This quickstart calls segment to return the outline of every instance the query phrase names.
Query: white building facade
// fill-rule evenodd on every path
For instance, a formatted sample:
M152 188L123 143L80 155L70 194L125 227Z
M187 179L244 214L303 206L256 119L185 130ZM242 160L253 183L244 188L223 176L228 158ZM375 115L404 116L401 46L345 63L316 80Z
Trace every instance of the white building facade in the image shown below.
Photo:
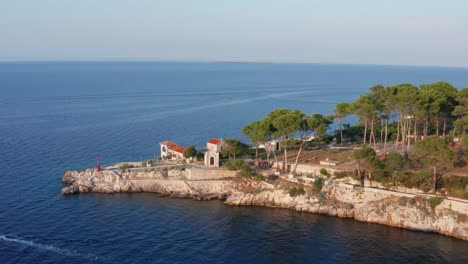
M161 158L165 160L167 159L178 160L183 160L184 158L183 154L185 149L185 148L178 145L170 141L163 141L165 142L160 142L160 144Z
M204 163L206 167L219 167L220 165L220 153L222 150L224 145L224 141L221 139L211 138L207 143L207 147L206 151L204 155Z

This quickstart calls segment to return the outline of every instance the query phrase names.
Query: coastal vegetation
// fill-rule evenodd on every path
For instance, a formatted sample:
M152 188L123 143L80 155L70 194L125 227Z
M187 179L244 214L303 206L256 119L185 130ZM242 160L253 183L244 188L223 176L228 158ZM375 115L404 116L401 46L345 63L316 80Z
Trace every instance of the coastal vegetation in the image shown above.
M246 144L236 139L232 138L228 138L224 139L224 146L222 150L221 151L221 155L227 157L231 160L232 159L236 159L236 157L240 155L245 154L248 152L249 146Z
M468 197L467 168L467 157L468 141L466 133L468 128L468 88L458 89L446 82L436 82L417 86L408 83L386 86L379 84L370 87L369 92L360 96L353 102L339 102L333 110L333 115L314 113L308 115L300 110L276 109L267 114L263 119L253 121L242 129L243 134L249 139L251 145L255 150L255 160L264 159L278 171L296 174L298 163L305 151L313 151L317 149L325 149L332 138L343 147L353 149L350 158L354 160L355 167L353 176L361 181L370 180L385 184L398 185L434 192L442 190L458 197ZM235 145L225 152L232 159L240 154L240 142L232 143L228 142L228 146ZM356 121L353 125L344 122L352 115ZM339 172L333 175L338 178L346 177L347 173ZM332 176L325 168L319 172L324 176ZM335 131L329 128L334 122L338 129ZM264 155L259 155L260 145L264 148ZM274 162L270 160L273 154Z
M314 190L313 188L314 193L320 193L324 185L324 180L321 178L317 178L314 182Z
M325 176L329 176L329 174L327 170L328 169L323 168L321 170L320 168L320 173Z
M63 195L91 192L113 193L120 192L153 192L173 197L190 198L200 200L221 199L230 205L256 205L291 209L299 211L354 218L361 221L442 233L467 240L467 203L446 195L468 199L468 182L466 160L467 142L464 123L459 121L465 116L459 112L463 101L457 92L452 106L456 114L449 115L433 114L440 121L430 119L426 129L424 121L418 122L413 112L400 119L398 110L372 108L372 101L379 96L359 97L355 102L338 104L333 115L314 113L308 115L300 110L276 109L266 115L264 119L253 121L241 130L249 140L250 146L234 138L208 140L206 151L213 151L214 145L222 168L211 169L206 162L209 152L198 151L194 146L188 146L179 160L163 160L156 165L143 163L140 169L140 162L119 163L100 172L90 169L78 172L65 172L62 181L71 185L61 190ZM381 86L373 86L370 94L387 89ZM194 161L193 157L205 157L205 163ZM389 103L382 99L381 104L385 106ZM429 195L422 192L432 192L437 195ZM353 125L344 122L357 121Z
M261 119L253 121L242 128L242 133L249 139L249 145L234 138L224 138L219 152L222 165L228 169L237 171L237 176L250 179L274 181L281 174L288 177L301 176L317 179L339 180L369 186L378 185L387 188L399 187L414 188L424 191L463 198L468 198L468 168L467 164L468 138L466 134L467 127L468 88L458 90L445 81L417 86L405 83L391 86L375 85L370 88L368 93L358 96L354 102L339 102L333 109L333 114L313 113L309 115L298 109L274 109ZM185 148L183 155L188 163L203 160L203 153L192 145ZM310 165L316 169L310 171L305 171L303 165ZM132 168L133 164L121 164L120 169ZM298 184L303 184L304 179L298 179ZM339 169L333 166L343 163Z
M183 154L185 158L192 158L192 159L196 157L198 153L197 148L196 150L195 146L191 145L186 148L185 149Z
M305 193L305 191L303 187L294 187L289 190L289 194L291 197L295 197L300 195L304 195Z
M237 171L237 176L246 178L250 178L263 179L263 177L257 173L256 174L255 170L250 167L244 160L233 159L226 161L223 165L229 170L233 170Z
M125 163L119 166L120 171L121 170L123 170L132 168L136 167L132 164Z
M442 197L436 196L437 197L432 197L427 199L427 201L428 205L432 208L434 208L441 203L442 203L443 199Z

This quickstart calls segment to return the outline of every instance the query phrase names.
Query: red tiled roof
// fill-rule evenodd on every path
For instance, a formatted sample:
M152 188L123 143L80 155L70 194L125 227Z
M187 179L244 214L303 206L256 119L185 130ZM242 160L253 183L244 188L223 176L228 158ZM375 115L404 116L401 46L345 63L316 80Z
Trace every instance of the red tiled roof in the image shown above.
M185 148L180 146L173 142L169 141L162 141L164 142L160 142L160 144L166 146L168 150L169 150L183 154Z
M220 142L222 141L219 139L213 138L209 140L208 143L215 144L215 145L219 143Z
M183 154L185 149L186 148L177 145L169 147L169 150Z
M162 141L164 142L160 142L160 144L168 147L169 148L173 146L177 146L178 145L170 141Z

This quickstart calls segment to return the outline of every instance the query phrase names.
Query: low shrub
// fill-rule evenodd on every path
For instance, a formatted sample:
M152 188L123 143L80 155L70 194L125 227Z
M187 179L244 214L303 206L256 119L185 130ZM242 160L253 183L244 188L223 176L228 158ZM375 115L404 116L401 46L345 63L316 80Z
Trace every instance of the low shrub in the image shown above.
M443 201L443 198L438 196L436 197L432 197L427 199L427 202L431 208L435 208L438 205Z
M456 176L443 176L441 182L441 186L447 190L452 195L459 197L468 198L468 193L466 192L468 185L468 177Z
M390 178L386 175L383 173L377 173L375 177L375 181L382 183L389 183L391 182L391 178Z
M240 170L248 168L250 168L246 162L242 160L235 159L233 160L229 160L224 162L223 165L229 170Z
M293 188L289 190L289 194L291 197L295 197L300 195L304 195L305 193L305 191L303 187L299 188L293 187Z
M314 192L317 193L321 192L322 189L324 184L324 180L320 178L319 178L315 180L313 184L314 184Z
M256 173L254 173L253 177L258 181L263 181L267 178L266 177L260 174Z
M325 134L327 135L323 135L322 138L322 140L327 144L331 143L332 142L334 137L331 135Z
M325 176L329 176L329 175L328 171L324 168L321 168L320 171L321 174Z
M334 174L335 178L339 179L347 177L347 172L343 171L344 172L339 172L335 171Z
M425 171L421 171L421 172L412 173L410 172L406 172L399 175L398 176L397 181L401 183L404 186L408 188L417 188L427 192L428 191L429 191L433 188L432 177L431 173Z
M269 174L271 175L268 175L267 179L270 181L274 181L278 179L279 177L280 176L273 174Z
M264 177L256 173L245 161L241 160L233 159L235 160L231 160L224 162L224 166L229 170L237 170L237 176L247 178L254 178L258 180L262 180L265 178Z
M134 165L125 163L125 164L120 165L119 169L123 170L132 168L136 167Z
M327 199L325 193L321 192L320 191L318 198L320 205L324 205L325 204Z
M403 206L407 206L406 205L409 201L409 199L405 197L403 197L399 199L399 205Z
M142 163L142 167L146 167L148 164L149 163L153 161L149 159L148 160L144 160Z
M204 159L204 154L201 153L197 153L196 158L197 161L203 161Z

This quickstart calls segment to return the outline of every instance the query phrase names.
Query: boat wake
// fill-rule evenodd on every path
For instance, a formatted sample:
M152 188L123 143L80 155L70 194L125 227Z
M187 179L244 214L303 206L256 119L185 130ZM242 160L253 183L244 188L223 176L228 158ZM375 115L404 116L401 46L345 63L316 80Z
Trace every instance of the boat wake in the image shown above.
M70 250L66 249L62 249L51 245L49 245L38 243L32 241L15 238L8 236L2 234L1 236L0 234L0 241L3 241L16 243L35 248L40 250L49 251L68 256L73 257L77 257L84 258L90 260L96 260L100 259L96 256L91 254L85 254Z

